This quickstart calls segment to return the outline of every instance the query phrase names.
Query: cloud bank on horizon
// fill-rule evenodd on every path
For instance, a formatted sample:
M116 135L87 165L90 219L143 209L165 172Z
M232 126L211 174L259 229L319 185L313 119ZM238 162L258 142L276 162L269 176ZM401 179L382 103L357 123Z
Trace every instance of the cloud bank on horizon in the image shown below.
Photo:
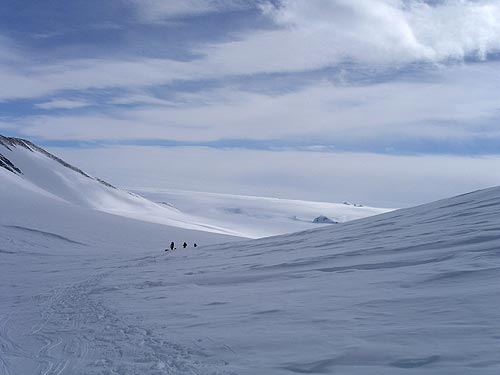
M103 3L96 0L76 3L26 1L22 7L15 0L5 0L0 7L0 133L31 138L45 146L74 148L66 152L76 158L82 147L190 147L197 156L203 150L216 149L237 161L241 149L266 153L270 174L280 162L279 152L293 152L295 159L314 153L352 153L358 155L382 154L394 158L418 155L429 164L429 157L445 157L452 160L440 183L448 184L452 172L457 193L468 184L471 176L455 181L465 157L479 167L483 158L495 158L500 152L499 114L500 60L500 0L277 0L269 1L231 0L124 0ZM481 175L475 176L478 183L495 184L500 181L480 167ZM307 198L308 187L301 192L288 192L300 198ZM422 201L417 191L408 198L408 202ZM271 177L277 179L291 176L294 169L292 159L287 176ZM388 163L378 166L380 173L387 173ZM198 171L194 160L187 170ZM240 193L257 193L253 191L240 187ZM203 190L201 179L193 188ZM222 183L213 189L225 190ZM403 186L404 180L392 181Z

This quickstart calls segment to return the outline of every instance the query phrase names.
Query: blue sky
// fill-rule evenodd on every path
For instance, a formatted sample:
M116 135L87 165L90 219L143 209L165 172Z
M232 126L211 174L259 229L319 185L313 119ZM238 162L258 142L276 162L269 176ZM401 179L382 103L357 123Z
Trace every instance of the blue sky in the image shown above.
M500 0L452 0L430 1L402 0L258 0L203 0L23 1L3 0L0 9L0 134L25 137L122 186L168 187L339 201L346 199L391 206L412 204L500 182L488 164L500 154L500 94ZM141 159L142 164L154 164L157 157L169 159L150 175L177 175L176 179L144 177L138 184L134 170L101 161L109 152ZM238 180L232 168L196 179L191 177L221 167L214 153L254 172ZM363 178L363 171L338 166L337 159L344 163L362 158L385 179ZM407 175L408 170L431 184L424 195ZM384 183L399 192L397 200L382 188L378 197L373 193ZM175 160L175 150L198 156L189 162ZM314 186L285 184L279 182L304 180L315 181ZM438 173L430 168L445 160L446 168ZM251 152L256 163L249 168L246 151ZM470 162L473 175L463 173L463 165ZM284 154L290 159L287 166L281 165ZM182 174L171 163L183 164ZM338 183L340 177L351 184Z

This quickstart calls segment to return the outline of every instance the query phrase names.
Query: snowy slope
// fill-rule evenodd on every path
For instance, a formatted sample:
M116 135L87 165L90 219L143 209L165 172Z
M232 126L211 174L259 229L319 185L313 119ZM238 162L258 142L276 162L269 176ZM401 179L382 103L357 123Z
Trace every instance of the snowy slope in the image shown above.
M122 296L114 296L113 301L128 312L142 315L142 320L159 324L162 316L173 317L165 328L158 331L182 343L202 346L207 352L227 361L231 370L239 374L339 373L346 374L496 374L500 372L499 349L500 285L500 188L495 188L469 194L423 206L297 234L208 248L184 258L177 255L165 260L169 270L168 285L159 286L146 295L165 294L177 304L166 307L162 302L148 304L147 309L121 305ZM106 286L123 288L128 283L116 275ZM145 266L152 274L163 265ZM136 282L151 280L148 275Z
M15 193L0 186L2 209L0 229L0 374L340 374L499 374L500 294L500 188L484 190L414 208L289 235L164 253L156 250L167 236L161 226L78 208L78 212L67 212L65 202L47 206L47 199L37 195L35 203L16 203ZM90 215L83 220L70 218L74 215Z
M134 194L118 189L103 181L93 177L26 140L0 136L0 168L12 173L38 189L42 193L79 206L106 212L135 219L188 229L199 230L250 238L254 238L295 232L317 227L312 221L316 216L325 215L337 221L343 222L382 213L388 210L368 207L357 207L340 204L327 203L203 193L174 191L140 191L141 195ZM155 203L152 201L169 203ZM142 195L152 200L145 199Z
M244 233L246 237L257 238L289 233L317 228L318 224L313 223L314 219L323 215L337 222L344 222L391 211L387 209L361 206L347 203L334 203L260 197L210 193L174 190L142 189L134 189L138 194L156 202L164 202L170 204L185 213L200 217L204 222L208 222L215 226L222 227L238 233Z
M109 272L112 268L135 267L144 259L153 259L144 254L155 252L163 256L163 249L172 241L206 244L233 241L238 238L209 232L192 230L135 220L72 204L52 195L5 169L0 169L0 374L57 374L92 373L79 366L73 373L73 364L64 359L53 358L52 350L60 350L63 355L71 357L94 353L94 346L99 345L98 341L89 342L79 322L71 327L64 325L77 317L95 323L102 317L90 314L100 311L91 301L80 299L70 306L64 295L66 291L79 298L77 283L89 284L89 280ZM63 319L55 319L61 311L55 312L59 307L65 310ZM96 362L107 355L100 353ZM131 271L128 277L135 277ZM68 289L67 284L74 285Z
M204 222L199 222L199 218L183 213L172 207L157 204L137 195L120 190L105 182L91 176L40 148L29 141L16 138L0 137L0 168L13 174L26 181L26 184L36 187L39 192L81 207L89 208L135 219L188 229L199 230L232 235L239 234Z

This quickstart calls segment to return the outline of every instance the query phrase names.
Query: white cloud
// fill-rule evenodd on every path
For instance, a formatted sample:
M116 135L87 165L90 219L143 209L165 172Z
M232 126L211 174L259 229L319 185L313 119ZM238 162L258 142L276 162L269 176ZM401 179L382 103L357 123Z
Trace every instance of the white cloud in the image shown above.
M360 63L379 63L386 64L419 61L442 62L451 59L462 59L467 56L485 59L488 53L500 51L500 3L495 0L446 0L430 5L420 0L282 0L279 6L266 5L263 11L287 30L288 39L277 33L274 38L285 43L281 48L290 50L286 55L307 53L318 65L334 64L339 61L352 61Z
M189 78L186 74L186 64L170 60L152 59L135 59L127 61L104 59L81 59L55 63L48 65L31 66L18 68L14 66L0 63L0 100L26 98L33 98L53 94L63 90L75 90L82 91L90 89L124 88L130 89L170 82L175 79Z
M189 15L207 13L205 12L215 11L213 2L201 0L167 1L160 0L138 0L133 2L136 7L141 19L145 21L158 21L163 19Z
M86 101L78 100L55 99L46 102L35 104L38 108L49 110L54 109L70 109L86 107L93 104Z
M175 103L170 101L158 98L151 95L145 94L127 94L129 95L124 95L113 98L109 101L109 104L128 105L138 105L142 104L151 105L175 105Z
M500 185L500 175L491 172L498 168L500 156L475 158L469 157L435 156L394 156L358 153L279 152L239 150L219 150L193 147L185 148L172 148L116 146L92 149L49 148L57 155L91 173L122 187L174 188L192 190L341 202L347 200L370 205L398 207L426 202L490 186Z
M70 115L25 117L18 123L19 131L26 135L55 139L165 139L185 141L211 141L221 139L286 139L290 137L308 139L312 142L325 141L372 141L388 139L453 140L462 141L476 136L498 138L499 134L496 123L500 106L497 93L500 82L500 76L496 75L499 63L484 63L473 65L463 65L440 71L435 71L432 82L404 81L388 82L363 86L345 86L326 81L319 82L294 91L277 94L254 93L239 91L230 87L222 89L176 96L177 105L151 105L120 109L106 114L97 113L75 116Z
M13 65L0 56L0 99L30 98L53 94L62 90L77 90L117 88L133 89L167 84L177 80L223 79L229 76L244 76L263 73L296 72L310 71L348 62L389 70L413 62L442 63L467 57L487 58L488 54L500 51L500 5L497 1L443 1L434 6L418 1L376 0L287 0L279 7L264 6L264 12L281 28L264 31L253 31L240 35L233 35L233 41L198 46L194 52L201 56L193 61L148 58L110 59L94 58L62 61L43 65L31 65L30 59L12 48L1 48L6 42L0 44L0 51L6 50L6 55L21 62ZM215 6L229 6L224 2L197 2L193 10ZM188 7L186 2L161 2L159 6L183 9Z
M276 28L227 35L224 42L201 45L191 52L198 57L191 61L136 57L74 59L34 64L34 59L6 38L0 40L0 100L43 97L63 91L120 88L132 94L105 99L105 113L97 108L78 116L68 111L65 115L25 116L0 127L14 129L16 133L47 139L72 140L168 139L190 141L208 141L222 139L310 139L314 152L279 152L185 148L163 148L117 147L94 150L55 150L98 175L128 186L168 187L325 200L348 200L382 205L420 202L500 183L493 172L500 158L418 157L323 153L317 141L343 139L370 141L387 138L469 140L478 135L497 139L500 135L492 120L498 117L499 62L460 65L463 58L488 59L488 55L500 51L500 2L489 0L436 1L434 5L412 0L285 0L277 7L268 2L262 8L265 16L275 23ZM305 72L342 64L381 71L390 76L394 69L417 62L421 81L398 77L382 83L349 84L347 79L338 84L325 80L312 82L307 86L279 94L247 92L227 85L226 78L266 73ZM154 22L229 9L239 1L134 1L143 22ZM222 89L177 95L175 103L144 94L146 87L156 87L180 80L192 81L221 80ZM58 99L38 104L46 109L75 107L85 102ZM113 110L111 105L134 104L134 108L120 107ZM166 160L162 164L150 160Z
M241 0L130 0L137 10L139 18L144 22L156 22L179 17L190 16L214 12L218 12L227 10L238 9L244 6L248 6L248 3Z

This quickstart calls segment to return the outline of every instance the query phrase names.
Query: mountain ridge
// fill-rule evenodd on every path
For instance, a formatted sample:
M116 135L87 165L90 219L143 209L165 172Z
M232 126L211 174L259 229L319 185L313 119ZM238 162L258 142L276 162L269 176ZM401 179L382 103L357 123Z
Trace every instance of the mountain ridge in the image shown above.
M20 146L25 148L33 152L37 151L38 152L54 160L65 167L70 169L80 174L85 177L98 181L106 186L111 188L116 189L116 187L109 183L99 178L91 176L82 170L78 168L58 157L47 151L41 147L28 140L22 138L12 137L7 137L0 134L0 144L12 151L12 150L9 146L13 147ZM14 166L14 165L10 160L0 153L0 158L3 158L7 165L10 165L12 169L14 169L19 173L23 173L20 169ZM12 172L13 171L1 164L0 163L0 166L4 167Z

